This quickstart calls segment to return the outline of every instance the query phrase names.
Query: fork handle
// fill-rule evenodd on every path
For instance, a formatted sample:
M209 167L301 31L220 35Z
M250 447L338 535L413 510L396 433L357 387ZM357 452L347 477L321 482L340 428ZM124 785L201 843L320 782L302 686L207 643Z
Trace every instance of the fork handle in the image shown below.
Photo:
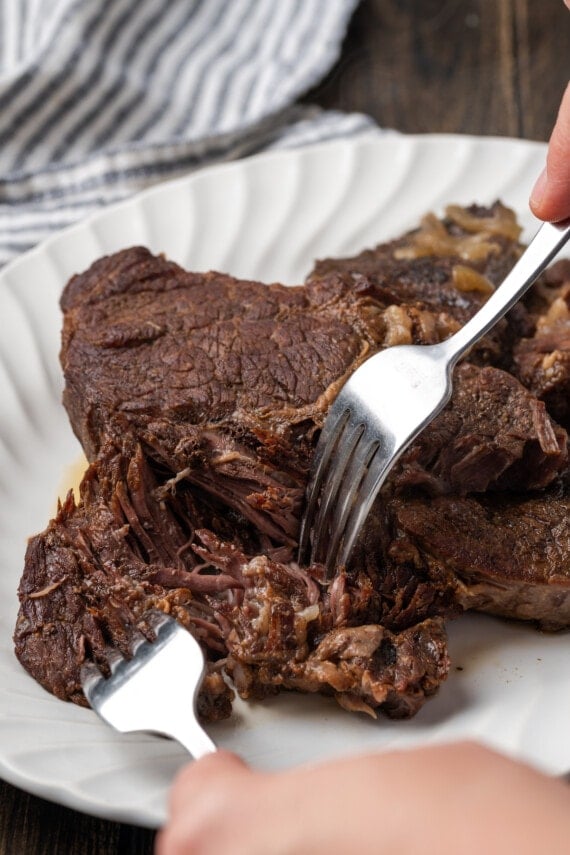
M217 751L216 745L196 720L181 720L174 725L170 727L168 734L181 744L192 756L196 761L202 757Z
M462 328L442 344L452 367L465 352L494 326L520 298L546 267L564 245L570 236L570 219L559 223L543 223L530 244L507 276L483 306Z

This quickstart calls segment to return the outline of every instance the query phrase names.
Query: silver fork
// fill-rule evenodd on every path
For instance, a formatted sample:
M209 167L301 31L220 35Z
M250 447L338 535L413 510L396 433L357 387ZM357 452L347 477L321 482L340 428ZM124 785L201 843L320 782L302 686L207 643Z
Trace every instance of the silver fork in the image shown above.
M300 534L299 560L325 563L329 577L337 567L347 564L359 532L384 481L401 454L443 408L451 396L451 380L453 368L462 355L494 326L525 292L570 237L570 221L557 224L543 223L526 250L503 282L474 316L457 332L444 342L430 346L404 345L388 348L373 356L360 366L344 385L329 411L316 450L307 493L306 508Z
M216 750L216 746L198 722L196 714L196 696L204 675L204 658L201 648L192 635L173 619L160 612L149 613L151 625L156 633L156 640L150 643L141 636L133 647L133 657L127 660L114 648L107 653L111 674L107 679L93 662L83 664L81 675L83 690L88 702L101 718L120 732L151 731L172 737L187 749L195 759Z

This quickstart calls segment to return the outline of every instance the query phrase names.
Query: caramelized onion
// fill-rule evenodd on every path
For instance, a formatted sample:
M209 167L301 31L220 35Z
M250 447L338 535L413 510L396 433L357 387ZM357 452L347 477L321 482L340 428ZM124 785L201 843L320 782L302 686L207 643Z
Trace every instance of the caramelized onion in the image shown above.
M500 203L496 203L491 216L483 217L477 216L460 206L456 205L450 205L445 210L446 217L456 224L466 232L475 233L484 233L489 236L501 236L515 241L519 239L522 229L518 224L514 212Z
M500 248L495 238L502 237L517 241L521 231L518 225L513 211L497 202L491 216L480 217L457 205L451 205L446 208L446 217L467 233L457 235L449 232L442 221L430 212L423 217L419 230L410 235L407 244L399 247L393 252L396 259L410 259L426 256L456 256L468 261L478 261L486 259L492 252L498 252Z
M391 305L386 308L383 315L386 325L386 331L383 343L386 347L403 344L412 344L412 322L404 307L395 305Z
M558 296L551 304L546 314L540 317L537 322L537 330L543 330L548 328L560 321L565 321L570 320L570 309L564 296Z
M483 294L488 295L493 292L494 288L488 278L471 267L461 264L453 266L452 275L452 279L454 286L458 291L465 292L479 292Z

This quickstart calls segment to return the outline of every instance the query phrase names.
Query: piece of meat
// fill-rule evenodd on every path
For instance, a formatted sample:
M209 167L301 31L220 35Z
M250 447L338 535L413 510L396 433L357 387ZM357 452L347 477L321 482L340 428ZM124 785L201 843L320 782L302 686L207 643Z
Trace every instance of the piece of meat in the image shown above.
M345 278L364 277L374 298L389 306L400 307L403 314L414 316L414 331L423 324L433 325L436 319L450 327L450 332L461 326L477 311L503 279L520 256L522 248L518 241L520 230L512 211L497 201L492 207L471 206L467 209L449 205L445 217L440 220L430 213L426 216L419 227L392 241L364 251L353 257L324 259L317 262L309 277L309 281L340 273ZM508 364L513 340L530 331L531 323L523 304L518 304L498 325L472 349L470 361L500 365ZM401 324L389 344L414 343L419 339ZM432 343L421 339L418 343Z
M19 587L21 606L15 632L16 653L29 672L45 687L61 698L85 704L80 681L80 667L87 656L107 671L107 650L113 646L129 657L135 629L153 637L144 615L156 607L176 617L193 633L208 653L209 666L199 701L200 714L211 720L228 717L232 696L215 662L225 653L221 631L210 608L199 597L206 591L217 591L240 583L222 576L202 576L199 566L183 559L187 545L188 513L195 523L201 515L185 495L174 510L168 498L152 499L157 482L138 448L128 457L109 452L89 468L82 482L82 501L76 505L71 492L44 533L30 540L26 554L26 570Z
M563 477L567 465L566 434L548 415L543 405L508 373L481 364L511 360L514 322L503 324L460 372L454 400L432 427L431 441L411 448L369 521L350 567L340 568L332 586L325 584L320 566L300 568L294 560L306 482L318 434L329 407L346 378L373 352L401 342L434 343L447 337L482 304L498 271L508 268L520 251L516 233L504 234L504 213L473 209L426 228L426 240L454 247L454 257L394 258L394 253L418 246L414 237L377 249L374 274L346 268L313 275L305 285L293 288L237 280L222 273L190 273L142 248L132 248L101 259L69 283L62 296L64 322L61 357L65 378L64 404L90 462L77 506L69 497L47 529L30 541L19 592L21 604L15 633L16 655L39 682L59 696L82 702L78 671L86 656L105 666L108 644L127 653L135 630L149 632L144 616L151 607L173 614L200 640L208 661L208 676L200 698L200 713L209 720L229 715L232 697L222 675L229 673L242 697L257 697L283 689L332 693L343 707L398 716L414 713L444 679L449 666L442 620L475 603L465 596L460 568L415 553L407 536L394 534L393 501L409 506L427 493L467 494L474 490L541 489ZM465 245L477 260L465 258Z
M440 577L443 567L452 586L457 579L456 598L461 605L508 617L536 621L542 629L553 630L569 627L570 620L570 493L559 487L526 497L496 493L475 497L442 496L430 499L419 497L393 500L390 511L393 540L388 551L395 564L414 564L428 576Z
M379 345L384 325L361 296L340 281L297 288L238 281L222 274L190 274L143 249L135 248L97 262L85 275L73 279L63 295L64 321L62 360L66 382L64 400L74 429L91 461L107 440L120 444L124 435L135 435L152 458L170 472L219 497L278 543L294 543L306 476L310 463L315 429L321 426L328 408L345 378Z
M412 715L445 679L449 665L443 621L432 619L399 633L362 621L376 614L376 596L364 576L342 586L342 592L329 592L305 570L266 554L247 557L240 547L240 528L225 523L233 542L223 542L207 528L194 529L194 525L208 524L219 529L218 508L209 506L206 499L198 510L187 485L181 482L166 492L138 447L129 454L113 454L109 449L90 467L83 482L81 503L76 505L70 493L46 532L30 541L20 591L21 607L15 631L16 652L29 673L58 697L85 704L80 681L80 668L87 657L107 671L107 652L113 646L129 657L135 631L153 637L145 616L155 607L174 616L201 642L209 667L197 701L200 715L208 721L229 716L233 694L222 677L222 670L231 675L242 698L259 698L283 688L334 695L342 706L374 714L378 708L393 716Z
M543 402L538 400L513 377L500 369L489 367L482 368L466 363L457 367L454 375L452 400L441 416L430 424L404 456L393 480L399 487L420 486L434 494L443 492L461 495L493 489L504 489L515 491L539 489L547 486L567 468L568 456L566 431L551 419Z
M229 654L226 667L241 697L258 699L282 689L332 694L344 708L375 714L377 708L392 717L406 717L415 713L446 677L449 666L445 631L441 619L428 619L400 632L391 632L383 626L370 622L376 615L376 598L364 575L350 581L340 576L330 590L323 589L312 576L294 564L284 565L261 555L248 560L234 545L221 542L208 531L197 532L204 545L195 551L223 572L238 565L244 589L234 601L218 604L230 628L226 640Z
M515 344L513 352L513 371L523 384L538 398L542 400L554 417L566 428L570 428L570 260L565 260L554 267L555 273L550 273L549 279L541 291L542 297L547 300L542 312L536 316L534 335L523 338Z

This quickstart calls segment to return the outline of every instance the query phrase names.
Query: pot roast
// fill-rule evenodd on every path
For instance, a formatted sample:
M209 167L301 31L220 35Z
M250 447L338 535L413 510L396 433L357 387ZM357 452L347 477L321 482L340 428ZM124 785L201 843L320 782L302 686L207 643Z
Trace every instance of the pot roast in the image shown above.
M68 283L60 300L64 316L61 359L65 380L64 405L89 461L77 503L70 492L46 530L29 541L19 593L21 603L15 633L16 656L35 679L56 696L85 704L78 673L86 657L106 668L106 649L115 645L127 656L135 629L153 637L144 615L153 607L174 615L202 644L209 666L198 704L204 720L229 716L234 689L244 698L261 698L284 689L332 694L345 709L403 717L413 715L445 679L449 666L444 622L470 608L533 621L550 630L570 626L570 543L567 434L570 418L566 403L570 372L570 278L564 271L545 280L492 331L457 369L452 401L403 457L376 503L348 567L341 567L329 585L319 564L302 568L296 560L297 538L313 451L329 406L348 375L378 349L403 343L433 344L451 335L478 309L520 255L519 231L512 213L497 202L491 209L450 207L442 220L428 215L416 231L354 257L319 261L304 285L294 287L237 280L221 272L191 273L139 246L101 259Z

